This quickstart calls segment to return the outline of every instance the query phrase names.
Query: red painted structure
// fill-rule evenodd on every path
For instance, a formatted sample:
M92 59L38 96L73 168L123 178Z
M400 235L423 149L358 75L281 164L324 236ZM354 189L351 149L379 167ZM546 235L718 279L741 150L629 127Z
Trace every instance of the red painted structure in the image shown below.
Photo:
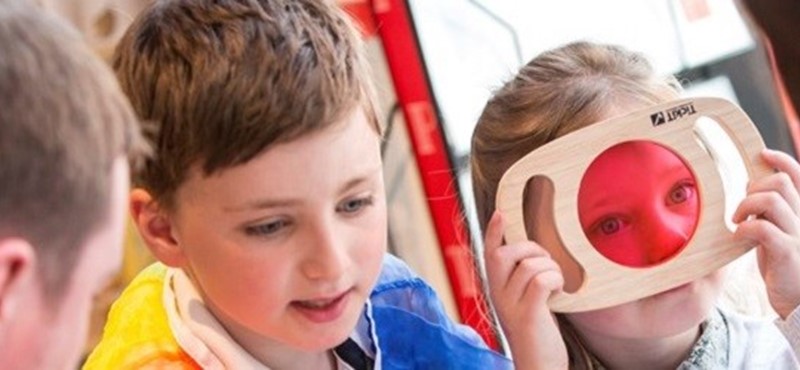
M477 330L491 348L498 348L497 340L490 322L475 266L461 200L456 187L457 181L439 120L410 12L406 0L340 0L340 4L358 21L366 38L376 34L381 40L399 104L404 116L429 207L448 276L461 321Z

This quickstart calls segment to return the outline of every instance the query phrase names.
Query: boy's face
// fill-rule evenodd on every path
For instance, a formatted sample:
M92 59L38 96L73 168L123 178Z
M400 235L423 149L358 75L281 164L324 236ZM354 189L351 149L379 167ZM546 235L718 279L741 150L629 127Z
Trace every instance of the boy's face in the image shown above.
M170 216L172 236L182 255L180 266L189 273L212 311L238 341L248 350L248 338L257 337L305 351L327 350L342 342L352 331L379 273L387 239L387 220L379 136L359 109L341 123L287 143L275 145L248 162L204 178L196 167L176 194L176 210Z
M60 300L46 301L43 297L40 283L33 284L39 289L31 289L31 293L26 296L24 307L15 308L23 311L11 343L16 349L5 353L12 353L19 368L34 369L74 369L85 349L90 312L94 297L101 292L118 273L122 257L122 248L129 183L128 164L126 159L121 157L115 161L113 169L112 188L108 217L89 238L83 246L72 274Z

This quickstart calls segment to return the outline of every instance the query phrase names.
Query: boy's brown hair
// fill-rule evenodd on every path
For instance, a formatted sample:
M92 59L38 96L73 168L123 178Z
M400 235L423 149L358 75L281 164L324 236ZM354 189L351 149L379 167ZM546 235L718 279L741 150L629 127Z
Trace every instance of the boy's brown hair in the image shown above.
M59 297L68 282L86 239L107 220L112 182L112 166L115 160L126 154L141 154L145 148L134 113L118 86L109 67L95 57L76 32L58 20L21 3L0 3L0 120L0 238L21 238L31 243L37 254L38 267L47 297Z
M155 125L148 133L155 146L156 155L137 176L137 181L166 209L174 207L174 195L192 166L199 166L206 175L246 162L274 144L285 142L330 126L361 105L379 132L371 84L358 34L343 12L328 0L163 0L155 3L136 18L117 47L113 60L113 65L122 86L142 119Z

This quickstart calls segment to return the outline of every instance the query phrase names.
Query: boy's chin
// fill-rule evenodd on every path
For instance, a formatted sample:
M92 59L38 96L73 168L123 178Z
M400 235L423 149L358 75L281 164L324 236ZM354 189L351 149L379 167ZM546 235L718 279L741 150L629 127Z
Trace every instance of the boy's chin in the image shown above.
M306 333L313 338L305 338L312 340L293 344L292 346L297 348L304 352L315 353L327 351L335 348L347 340L349 336L353 333L355 326L354 326L349 330L340 330L335 333Z
M299 343L299 347L305 351L316 352L332 349L346 341L349 336L355 331L356 325L362 313L364 305L364 300L356 296L352 296L350 301L340 317L327 323L313 323L314 329L310 329L305 333L305 339L303 343Z

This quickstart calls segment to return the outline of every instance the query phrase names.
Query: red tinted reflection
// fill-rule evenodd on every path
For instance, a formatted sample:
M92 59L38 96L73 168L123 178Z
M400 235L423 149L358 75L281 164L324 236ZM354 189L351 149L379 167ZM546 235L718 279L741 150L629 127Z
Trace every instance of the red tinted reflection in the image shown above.
M591 164L582 178L578 196L579 215L582 228L592 245L603 255L614 262L631 267L644 267L656 265L674 256L687 244L697 225L699 209L699 199L694 176L681 159L671 151L657 144L644 141L632 141L616 145L601 153Z

